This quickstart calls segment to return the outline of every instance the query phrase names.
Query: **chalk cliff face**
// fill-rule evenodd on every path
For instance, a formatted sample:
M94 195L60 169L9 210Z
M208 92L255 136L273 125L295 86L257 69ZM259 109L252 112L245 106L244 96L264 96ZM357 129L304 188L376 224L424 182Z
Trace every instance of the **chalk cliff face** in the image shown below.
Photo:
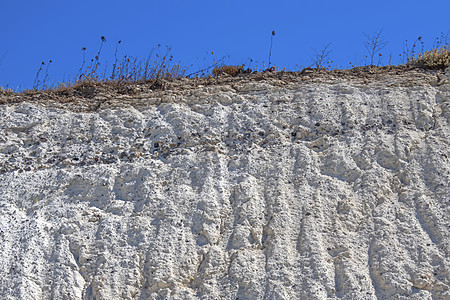
M180 80L166 83L165 89L152 91L144 86L134 87L133 94L118 96L98 95L65 101L19 100L23 96L9 95L0 109L0 299L450 299L450 73L413 71L358 74L352 77L337 74L319 75L260 74L219 80Z

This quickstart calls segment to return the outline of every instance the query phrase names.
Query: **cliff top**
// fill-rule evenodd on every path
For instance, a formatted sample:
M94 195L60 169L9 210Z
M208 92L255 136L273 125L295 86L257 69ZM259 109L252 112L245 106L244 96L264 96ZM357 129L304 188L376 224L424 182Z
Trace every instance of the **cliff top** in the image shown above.
M178 97L182 98L198 92L215 93L225 90L233 89L238 92L245 92L247 84L262 83L274 86L289 88L296 87L300 84L315 84L319 83L330 84L349 82L358 86L374 86L372 85L407 87L425 85L437 86L450 83L450 68L433 70L405 65L399 66L366 66L343 70L336 69L330 70L307 68L299 72L273 71L243 73L233 76L225 74L213 77L183 78L175 78L152 80L141 82L118 82L108 81L104 82L86 81L75 83L69 86L65 86L44 90L28 90L21 92L15 92L0 89L0 104L12 104L24 102L30 102L65 108L76 111L91 112L99 109L112 100L115 102L115 107L121 106L120 101L125 106L141 106L152 105L164 102L171 102ZM146 99L158 99L155 101L142 101Z

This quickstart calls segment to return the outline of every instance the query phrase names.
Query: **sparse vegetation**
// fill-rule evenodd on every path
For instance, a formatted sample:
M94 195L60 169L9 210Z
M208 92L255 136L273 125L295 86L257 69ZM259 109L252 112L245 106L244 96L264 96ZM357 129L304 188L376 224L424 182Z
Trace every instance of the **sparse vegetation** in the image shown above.
M331 64L332 62L330 59L331 50L329 48L331 44L332 43L328 43L321 51L314 50L313 63L316 69L324 69L331 68Z
M196 77L203 77L207 75L209 70L211 70L219 66L219 65L223 65L224 60L226 57L227 56L223 56L222 58L216 61L214 57L213 58L213 64L209 66L199 70L186 75L187 78ZM212 55L214 55L214 52L211 52Z
M91 66L88 66L84 71L83 69L85 58L84 52L87 48L82 47L83 55L83 62L78 80L87 81L103 81L126 82L133 82L153 80L157 80L165 78L183 77L186 70L180 63L175 63L173 60L173 56L170 54L171 48L166 46L164 51L159 43L157 48L152 50L146 59L140 59L136 57L125 55L120 61L117 56L118 47L121 43L121 41L117 41L115 52L115 61L112 67L111 75L107 76L105 71L102 76L98 75L97 70L100 64L99 57L101 52L102 46L106 39L102 37L102 42L95 59L91 59Z
M413 59L416 56L417 50L416 50L419 45L421 46L421 52L425 51L424 50L424 42L421 35L413 42L412 46L409 46L408 44L408 40L405 41L403 47L403 63L406 63ZM406 62L405 60L406 58Z
M368 58L370 59L370 65L374 65L374 57L378 54L379 59L377 65L380 65L381 61L382 54L381 51L387 44L382 35L382 31L381 29L378 33L370 34L364 34L368 40L365 42L365 46L369 54Z
M38 90L41 85L42 90L47 88L46 83L47 78L48 80L48 75L49 67L52 62L52 60L49 60L46 66L45 62L41 62L41 65L37 72L34 82L33 86L33 90ZM45 65L45 75L42 82L40 81L40 77L39 77L41 70L42 72Z
M410 64L419 67L429 69L444 69L450 66L450 50L448 46L442 46L440 49L436 48L429 51L422 52L415 57L410 60Z
M158 44L156 48L152 49L146 59L141 59L125 54L121 59L118 54L119 47L123 41L117 41L114 54L114 62L108 70L107 64L101 66L101 55L107 39L101 35L99 47L94 58L90 59L90 63L86 66L86 47L82 47L81 65L75 77L58 85L54 83L49 85L49 70L52 60L41 62L34 81L32 91L47 90L49 89L63 91L74 87L82 96L92 97L92 92L99 83L109 83L119 86L125 86L131 83L146 83L150 81L152 89L163 88L162 79L188 77L186 78L212 76L217 77L223 75L235 76L244 73L253 73L249 66L256 71L279 71L280 69L272 65L271 56L275 31L272 31L269 52L268 68L264 62L259 62L249 58L249 65L228 65L224 63L225 56L218 60L214 59L212 64L197 71L187 74L188 68L179 61L174 61L170 47ZM439 37L435 39L431 50L425 51L424 41L421 35L411 44L406 40L403 45L403 53L398 55L405 66L428 69L442 69L450 67L450 50L447 34L442 33ZM366 40L364 44L368 54L366 58L366 66L371 67L376 62L378 66L382 65L382 51L388 43L384 40L382 30L373 34L365 34ZM333 70L330 46L332 44L328 44L319 51L314 50L312 61L311 70ZM13 92L8 86L0 87L0 94L5 94ZM392 52L388 57L388 65L392 67ZM0 64L4 58L6 53L1 56ZM359 66L349 63L352 68Z
M152 50L147 59L141 60L136 57L126 56L120 62L114 66L113 72L109 79L113 81L123 82L157 80L167 78L183 77L186 71L186 68L182 67L180 63L173 63L173 57L170 53L171 48L167 47L164 54L160 54L160 46L159 44L155 55L156 59L152 59Z
M14 92L11 89L3 87L4 86L0 86L0 95L6 95L11 94Z
M82 64L74 80L62 83L55 87L47 84L49 66L52 62L51 59L48 63L42 62L36 74L32 91L45 90L49 88L64 89L68 88L72 86L82 90L85 95L89 89L88 86L93 86L95 83L108 82L116 84L126 84L132 82L140 82L153 81L153 88L161 87L161 79L184 77L187 68L183 67L180 62L174 62L173 57L170 53L171 48L166 46L164 53L161 45L159 43L157 48L152 50L147 58L143 60L136 57L125 55L120 61L117 55L118 47L121 41L117 42L115 53L115 61L112 67L111 74L107 76L107 67L105 66L103 73L99 75L100 57L103 46L107 39L102 35L99 49L95 57L90 60L90 65L86 66L86 47L81 47L82 55Z
M223 74L227 74L232 76L236 76L239 73L244 71L244 66L243 64L241 65L226 65L215 67L212 71L213 76L217 77L218 76Z

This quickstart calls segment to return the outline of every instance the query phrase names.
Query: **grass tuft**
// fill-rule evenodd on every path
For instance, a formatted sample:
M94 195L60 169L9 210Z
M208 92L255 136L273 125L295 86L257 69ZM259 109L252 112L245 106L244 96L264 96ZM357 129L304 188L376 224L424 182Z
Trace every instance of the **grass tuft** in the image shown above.
M444 69L450 66L450 51L448 46L444 46L440 48L431 49L433 50L423 52L418 55L409 62L414 66L429 69Z
M215 67L212 71L213 76L216 77L220 75L227 74L232 76L236 76L237 74L245 72L244 71L244 64L240 65L226 65Z

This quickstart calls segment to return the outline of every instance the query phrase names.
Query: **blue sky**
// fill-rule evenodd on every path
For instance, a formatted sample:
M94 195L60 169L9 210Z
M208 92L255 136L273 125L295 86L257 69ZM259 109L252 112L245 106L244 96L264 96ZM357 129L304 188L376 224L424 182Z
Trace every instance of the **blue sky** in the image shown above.
M276 32L273 41L271 63L277 67L295 70L312 65L314 50L319 51L329 43L334 67L345 68L366 63L365 35L382 31L382 37L389 43L382 51L383 64L387 63L391 54L393 63L399 63L405 40L411 42L421 35L426 49L431 48L435 39L443 32L450 34L450 0L408 1L338 1L334 0L304 1L297 0L259 1L201 1L191 0L129 1L39 0L0 0L0 85L17 90L32 88L36 74L42 61L53 60L49 66L47 82L54 83L73 79L82 63L82 47L86 47L86 58L94 58L99 48L101 35L106 37L100 59L101 67L112 64L117 40L123 41L118 49L118 56L129 55L144 58L159 44L170 46L173 58L194 71L209 65L225 56L225 64L243 64L255 68L255 63L250 64L249 58L267 64L272 30Z

